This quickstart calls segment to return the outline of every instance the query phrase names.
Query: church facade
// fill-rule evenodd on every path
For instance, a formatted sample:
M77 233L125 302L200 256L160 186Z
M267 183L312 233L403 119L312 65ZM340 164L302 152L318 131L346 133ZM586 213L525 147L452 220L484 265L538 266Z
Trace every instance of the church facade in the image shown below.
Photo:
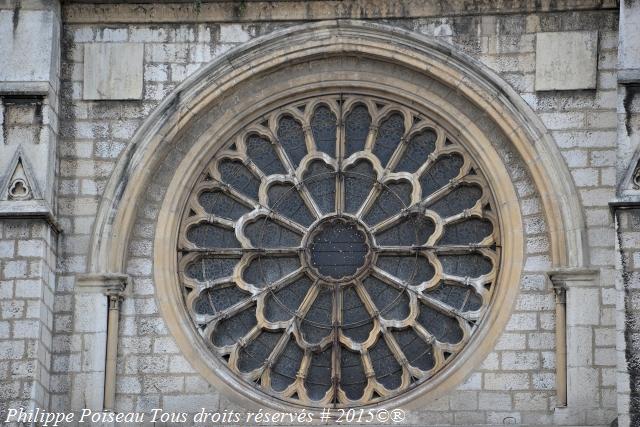
M13 424L42 425L49 413L67 417L59 426L87 423L153 425L305 425L313 424L638 426L640 415L640 1L595 0L539 2L328 0L302 1L0 0L0 418Z

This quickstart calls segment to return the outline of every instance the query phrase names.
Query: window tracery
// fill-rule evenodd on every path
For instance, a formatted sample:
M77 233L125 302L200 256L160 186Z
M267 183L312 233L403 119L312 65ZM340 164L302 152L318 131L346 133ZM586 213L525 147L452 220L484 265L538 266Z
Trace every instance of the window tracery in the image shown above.
M465 148L441 127L413 109L379 98L348 94L336 94L296 102L276 110L247 126L213 159L192 192L182 219L178 250L180 278L186 305L193 321L215 356L223 360L233 373L269 395L291 403L312 406L356 406L385 401L429 380L456 357L474 335L490 302L499 267L500 235L489 185Z

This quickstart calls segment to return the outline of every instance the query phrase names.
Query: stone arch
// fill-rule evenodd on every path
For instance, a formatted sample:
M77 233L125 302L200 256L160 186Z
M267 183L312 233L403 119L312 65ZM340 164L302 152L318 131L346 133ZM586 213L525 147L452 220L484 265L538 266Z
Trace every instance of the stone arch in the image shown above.
M132 223L136 197L143 191L149 168L160 155L163 142L177 135L202 106L212 102L229 88L248 76L298 59L323 53L351 52L384 57L435 76L462 93L486 111L511 138L513 144L526 161L543 201L551 231L553 263L555 267L582 267L586 265L586 234L581 205L569 171L552 137L535 113L507 83L481 63L443 43L405 30L356 21L328 21L292 27L254 40L227 53L187 79L147 118L121 156L105 189L98 212L92 238L89 266L89 272L118 272L122 270L128 231Z
M484 115L476 119L488 121L501 132L526 165L542 202L551 242L551 261L554 267L584 267L586 262L584 221L580 204L567 167L550 135L532 110L508 84L475 60L438 41L421 37L407 31L356 21L328 21L289 28L255 40L221 57L188 79L167 98L145 122L121 157L105 190L96 220L93 237L89 273L124 273L129 235L136 218L137 202L147 189L153 172L168 153L170 142L188 136L200 113L223 99L235 88L257 75L266 75L285 66L312 59L349 55L381 61L427 76L474 105ZM211 131L200 136L183 161L199 171L203 169L202 163L211 149L209 142L212 136ZM456 106L452 106L441 114L460 131L462 139L469 134L482 134L467 116L456 118ZM290 89L283 88L277 96L294 96L304 91L316 91L335 83L320 82L293 82ZM156 235L156 244L170 242L175 229L169 219L175 212L161 211L159 221L167 235ZM465 366L477 365L498 335L494 333L475 356L464 362ZM398 85L397 81L373 81L361 76L369 85L388 92ZM201 373L210 371L212 367L198 361L198 349L192 349L187 357ZM522 238L515 235L513 244L515 265L522 260ZM474 153L486 164L501 161L496 155L479 150ZM169 310L163 312L169 324L179 325L182 321L180 313ZM503 185L497 192L513 198L515 193L502 174ZM169 189L190 182L194 173L186 173L179 180L172 180ZM445 382L452 384L460 382L469 369L459 371ZM509 310L492 320L497 324L505 325ZM245 113L239 110L220 113L222 117L231 118ZM521 231L519 215L514 215L509 225ZM221 134L232 132L232 127L220 124L215 131ZM242 392L230 377L225 379L232 384L219 384ZM512 302L517 289L512 286L505 300ZM520 274L519 266L511 270L512 278ZM406 404L409 399L399 399L396 404ZM268 101L257 109L267 108ZM398 93L398 97L411 95ZM428 109L428 99L423 103Z

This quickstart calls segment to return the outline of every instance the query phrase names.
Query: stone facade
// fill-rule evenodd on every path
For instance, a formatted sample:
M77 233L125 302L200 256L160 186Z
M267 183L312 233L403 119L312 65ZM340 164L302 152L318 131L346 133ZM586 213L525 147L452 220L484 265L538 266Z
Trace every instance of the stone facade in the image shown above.
M516 191L524 241L523 272L508 322L488 355L458 384L417 409L408 405L407 425L608 425L617 419L620 426L640 425L640 369L638 336L640 239L638 163L640 159L639 91L640 2L570 1L557 6L506 5L502 8L471 0L437 6L418 1L395 7L392 2L177 2L148 2L136 6L113 0L104 4L78 1L0 0L0 71L0 123L0 179L2 195L23 175L34 194L25 201L0 196L0 413L19 406L54 411L102 410L114 391L113 411L149 413L155 408L196 413L202 408L247 412L249 406L237 394L207 380L190 360L191 349L181 347L160 307L155 261L158 219L172 179L207 128L190 106L179 104L196 82L209 78L210 87L218 85L212 64L231 64L242 52L275 32L328 19L355 19L435 40L502 81L541 125L563 163L557 170L568 171L579 207L572 213L583 230L576 263L556 257L554 238L568 230L555 229L530 164L550 162L549 158L526 159L509 142L513 135L506 134L477 107L464 107L464 95L433 79L429 90L476 119L477 128L496 137L489 144L501 156ZM175 112L195 123L179 136L166 135L167 143L158 149L158 169L146 171L143 196L125 208L133 211L131 228L108 232L128 236L128 246L120 248L123 268L120 272L97 257L101 226L117 223L116 214L102 223L102 206L124 194L131 174L122 172L130 160L157 154L137 151L143 138ZM249 84L228 90L227 98L206 112L213 123L234 109L235 98L260 102L267 85L314 77L312 67L304 63L283 65ZM558 300L553 285L566 289L566 367L556 365ZM379 65L374 59L353 57L321 63L329 69L365 74ZM114 310L118 324L114 390L109 389L108 315ZM100 286L114 280L127 288L109 303ZM388 67L415 83L421 81L421 71L406 71L390 57ZM559 405L558 372L566 378L566 405ZM569 59L558 53L566 45L572 54ZM28 165L16 176L18 162Z

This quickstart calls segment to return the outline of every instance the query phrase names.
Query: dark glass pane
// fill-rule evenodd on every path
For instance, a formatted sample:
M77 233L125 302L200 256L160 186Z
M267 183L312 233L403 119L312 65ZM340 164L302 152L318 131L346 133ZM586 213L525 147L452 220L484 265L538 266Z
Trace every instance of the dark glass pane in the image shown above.
M396 214L401 210L410 205L412 188L411 184L407 182L402 181L395 183L389 183L383 188L378 197L371 207L368 213L365 215L364 220L367 224L372 226Z
M286 172L282 165L275 149L270 141L257 134L253 134L248 136L245 143L246 145L247 154L250 158L260 169L265 175L278 174L285 174Z
M382 269L405 282L411 285L417 285L431 279L435 273L435 270L424 256L415 255L417 256L379 256L376 263Z
M304 383L309 396L312 400L322 400L331 387L332 381L332 348L329 347L320 353L314 353L312 356L310 366Z
M237 201L222 191L218 190L212 190L210 191L205 191L200 194L198 200L207 213L223 218L226 218L236 220L250 211L250 208Z
M225 160L227 159L221 161L218 167L222 181L228 184L238 191L255 200L258 200L258 195L260 182L249 170L242 162L234 160Z
M205 281L210 281L232 275L235 266L238 262L240 258L225 258L203 257L189 263L185 268L185 276L204 282Z
M243 291L234 284L227 284L204 290L199 297L194 302L194 309L196 313L203 314L213 314L222 310L224 310L249 297L249 293Z
M470 254L450 255L443 255L439 256L439 261L441 262L443 269L446 274L454 275L464 277L477 277L489 273L492 269L492 262L488 259L477 253L468 253Z
M361 398L368 381L367 381L360 354L351 351L343 347L340 353L340 358L341 378L340 385L349 399L356 400Z
M460 311L474 311L478 309L482 306L482 298L470 287L454 284L449 284L441 282L437 287L424 292L425 294L442 302Z
M420 245L425 244L436 228L433 223L429 218L419 214L412 214L399 221L394 225L375 235L377 244L383 246L403 246Z
M322 224L309 242L309 248L311 265L317 269L320 274L336 279L354 275L365 263L365 258L368 252L367 237L354 223L340 220Z
M351 213L356 213L366 199L376 181L376 174L370 163L366 161L360 161L346 170L345 177L345 211Z
M260 287L268 286L300 267L300 262L298 257L259 256L251 261L247 268L243 271L243 278L246 282L254 285Z
M186 236L189 241L201 248L237 248L241 247L240 243L236 239L234 231L217 225L204 223L191 226L186 232Z
M307 208L304 202L296 189L292 185L286 184L273 184L267 191L269 202L269 206L286 217L303 225L309 225L315 220Z
M295 167L297 167L302 159L307 153L304 132L301 124L291 116L284 116L279 120L278 129L278 139Z
M332 318L333 296L332 291L327 288L323 288L319 293L306 315L304 319L302 319L300 328L304 338L307 342L316 343L320 341L331 333Z
M345 122L346 155L347 157L354 153L364 149L367 137L368 136L371 122L371 118L365 105L357 105L347 116Z
M281 289L268 295L265 299L265 304L264 313L265 317L268 321L275 322L283 321L291 319L295 314L312 284L310 280L305 275Z
M326 106L323 105L316 108L311 119L311 127L317 150L324 152L335 158L337 121L335 114Z
M257 324L256 317L256 307L254 306L227 319L223 319L218 324L215 332L213 335L213 344L220 347L235 344L239 339L243 337Z
M431 205L429 208L443 217L451 216L462 212L466 209L472 208L482 196L482 190L480 187L472 185L461 185L452 190L446 195Z
M238 367L241 372L249 372L264 365L265 362L275 347L283 332L272 332L263 330L258 336L245 347L240 349L239 352Z
M363 303L360 299L357 293L353 287L348 287L343 290L343 307L342 320L343 324L342 331L346 336L357 342L364 342L368 337L373 327L373 323Z
M280 356L274 364L271 371L271 387L276 391L280 392L284 390L295 381L304 353L296 343L293 337L291 337Z
M402 351L404 352L405 356L411 365L425 371L432 369L435 365L435 360L432 347L419 337L412 327L404 330L393 331L393 335Z
M420 311L417 320L420 325L421 325L441 342L447 342L453 344L460 342L463 336L463 332L458 323L453 317L450 317L430 307L423 303L419 303L419 307Z
M365 287L378 310L385 319L404 320L409 314L409 299L404 290L397 289L385 283L374 277L370 276L364 280Z
M493 227L491 222L487 220L476 218L471 218L463 221L450 224L445 226L443 235L439 242L442 245L451 245L475 243L479 243L493 232Z
M449 183L449 181L458 175L465 160L459 154L452 154L439 157L430 168L421 176L419 181L422 189L422 197L424 198L428 196Z
M313 198L317 205L325 215L326 214L333 212L335 207L335 199L336 175L331 167L320 161L315 161L310 163L308 168L304 175L304 184Z
M402 380L402 368L391 351L384 339L380 338L370 350L370 355L373 367L376 375L376 379L385 387L390 390L398 388L401 384Z
M244 233L254 247L261 248L269 248L296 247L300 245L302 237L298 234L285 227L276 221L269 218L259 218L254 222L247 224L244 229Z
M435 144L437 137L435 131L428 129L417 134L411 137L402 156L395 169L396 172L404 171L412 173L416 172L427 160L429 155L435 150Z
M404 119L402 115L398 113L393 113L381 123L373 148L373 152L378 158L383 166L387 166L386 165L399 144L405 132Z

